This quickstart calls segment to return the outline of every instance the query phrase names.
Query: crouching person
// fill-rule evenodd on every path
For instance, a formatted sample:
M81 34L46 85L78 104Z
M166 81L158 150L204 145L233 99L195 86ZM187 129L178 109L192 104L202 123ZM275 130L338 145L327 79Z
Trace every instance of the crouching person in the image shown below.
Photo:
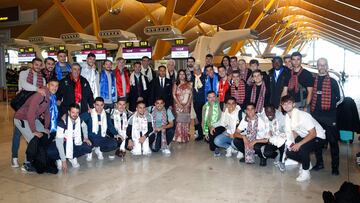
M160 150L165 154L169 155L171 152L169 146L174 136L174 116L171 111L170 109L166 109L165 106L165 102L163 98L157 98L155 102L155 106L149 107L149 112L152 116L153 120L154 133L152 133L149 137L149 141L150 147L153 152L157 152Z
M77 160L77 158L88 153L92 152L92 144L88 137L88 131L87 126L83 120L79 118L80 106L77 104L72 104L69 108L68 113L62 116L62 117L58 122L55 142L50 145L48 149L48 155L51 160L56 160L57 166L59 170L67 171L67 158L74 168L81 167Z
M127 129L127 136L128 147L133 155L149 155L151 154L151 150L149 144L149 137L152 132L153 132L152 119L151 115L146 111L145 102L143 101L138 101L136 105L136 112L130 117Z
M262 166L266 165L266 160L262 155L261 148L268 143L267 130L264 122L262 118L259 118L255 111L255 103L249 103L246 107L246 117L242 119L240 123L234 136L233 144L236 149L244 154L244 157L240 159L240 162L245 162L250 164L255 163L255 153L260 157L260 165Z
M235 131L241 120L242 114L240 106L239 107L236 103L236 99L233 97L231 97L226 100L226 108L224 112L222 112L220 120L214 124L213 125L211 131L214 135L215 139L214 140L214 144L218 147L226 149L226 157L231 157L232 153L234 149L231 145ZM216 151L218 150L217 148Z
M104 107L105 105L103 97L96 97L94 105L95 108L91 110L90 114L87 115L91 117L83 116L85 120L91 119L91 121L87 121L88 124L89 138L93 145L95 153L99 160L103 160L103 152L108 152L113 151L117 149L117 142L115 138L119 137L117 131L112 123L109 115L105 112ZM87 156L86 161L92 161L92 151ZM110 155L108 159L114 159L116 155ZM107 136L109 130L114 137Z

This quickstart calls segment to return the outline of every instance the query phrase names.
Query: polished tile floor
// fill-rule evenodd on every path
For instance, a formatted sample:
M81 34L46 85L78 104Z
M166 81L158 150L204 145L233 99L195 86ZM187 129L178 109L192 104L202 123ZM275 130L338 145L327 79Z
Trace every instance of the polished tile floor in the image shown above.
M337 191L343 181L349 180L360 185L360 168L355 165L355 154L360 151L360 143L356 140L348 149L346 144L341 144L341 157L340 176L330 176L330 160L329 149L324 154L326 168L319 172L311 172L312 178L310 182L300 183L295 182L298 169L294 167L290 168L284 173L279 172L272 164L272 160L268 160L268 166L260 168L258 164L252 165L240 164L235 157L230 158L222 157L215 158L208 150L207 144L192 141L186 144L175 144L171 145L172 153L170 157L166 157L159 153L153 154L149 157L133 157L128 154L124 160L116 159L111 161L107 159L100 161L95 158L92 162L86 162L85 157L80 158L81 167L76 170L72 169L66 174L51 175L47 174L41 175L23 173L19 168L15 169L10 167L12 122L13 111L4 103L0 103L0 202L119 202L123 203L130 202L261 202L290 202L295 203L299 202L316 203L322 202L322 191L329 190L333 192ZM20 162L23 162L26 143L22 140L19 154Z

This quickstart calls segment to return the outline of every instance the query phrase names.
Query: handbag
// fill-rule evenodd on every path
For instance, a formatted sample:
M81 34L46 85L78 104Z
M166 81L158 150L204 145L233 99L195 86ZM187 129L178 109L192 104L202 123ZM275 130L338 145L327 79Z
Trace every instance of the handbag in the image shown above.
M10 105L15 111L19 110L25 103L29 97L30 98L35 92L36 94L36 91L30 91L22 90L11 100Z

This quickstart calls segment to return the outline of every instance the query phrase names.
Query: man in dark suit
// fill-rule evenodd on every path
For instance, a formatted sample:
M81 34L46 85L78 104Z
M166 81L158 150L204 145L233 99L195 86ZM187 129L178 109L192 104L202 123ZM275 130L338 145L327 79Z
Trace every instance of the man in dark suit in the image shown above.
M166 78L166 67L162 65L158 67L158 72L159 76L153 79L152 83L151 87L152 85L150 96L150 104L153 103L155 103L156 98L160 98L161 97L164 99L165 103L165 107L166 109L173 104L172 99L172 84L171 79Z
M273 58L272 63L273 68L269 70L269 75L268 73L269 78L270 88L270 103L276 108L278 108L280 104L280 100L282 96L286 95L287 93L286 89L290 78L290 69L283 65L283 61L281 57L277 56Z
M134 71L130 76L130 83L129 104L129 110L133 112L136 110L136 103L139 101L144 101L148 107L149 103L148 98L149 88L149 83L147 77L142 74L141 71L141 63L139 62L135 62L133 66L134 67Z

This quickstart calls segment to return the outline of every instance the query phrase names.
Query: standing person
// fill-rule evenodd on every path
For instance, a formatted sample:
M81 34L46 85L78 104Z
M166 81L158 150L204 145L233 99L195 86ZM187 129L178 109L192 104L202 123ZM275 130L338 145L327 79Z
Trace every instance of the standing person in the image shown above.
M173 139L174 135L174 122L175 118L173 114L170 109L166 109L164 100L160 97L155 100L154 106L149 107L149 111L152 116L153 120L153 124L154 132L149 137L149 141L150 147L153 152L157 152L160 150L165 154L169 155L171 153L169 145Z
M291 76L288 85L288 95L294 97L296 103L296 107L302 109L300 110L308 111L308 108L310 104L312 96L312 92L314 84L314 80L312 74L301 66L302 60L302 55L298 52L294 52L291 56L292 66L293 68L291 72Z
M255 59L251 59L253 60L250 60L249 65L251 72L255 71L256 70L260 70L262 76L264 81L265 82L267 87L269 86L269 77L267 73L265 72L267 71L262 71L259 66L260 66L259 61ZM249 78L247 82L248 85L252 85L254 82L252 78L252 76L250 80Z
M57 78L56 77L56 75L54 67L55 67L55 60L53 58L49 57L44 60L45 68L41 70L41 72L46 81L47 84L51 79Z
M187 59L187 65L185 71L186 71L187 81L192 81L192 79L194 75L195 59L194 57L190 57L188 58Z
M169 108L173 104L172 91L172 87L173 83L170 79L166 77L166 67L162 65L158 67L158 74L159 76L153 79L150 96L150 102L148 103L155 103L156 98L163 98L165 103L165 108Z
M222 110L224 109L225 99L226 99L226 95L229 89L229 82L227 78L227 73L225 67L221 66L219 66L218 69L219 74L218 91L220 106Z
M141 71L141 63L136 61L133 65L134 71L130 76L130 84L129 103L129 110L133 112L136 110L136 103L139 101L144 101L145 105L147 101L148 100L149 84L147 77L142 74Z
M230 63L230 57L226 55L224 56L223 57L221 63L221 67L222 65L225 69L227 73L231 72L233 71L231 66Z
M327 59L323 58L319 58L317 62L318 73L315 78L314 86L313 91L311 102L311 114L320 124L325 130L326 136L326 140L329 142L332 162L331 161L332 171L332 175L339 175L339 147L338 143L339 139L339 134L336 123L337 119L337 112L336 105L340 98L340 94L339 87L336 81L332 78L330 78L328 71L328 63ZM315 170L319 170L324 168L324 164L323 162L321 148L316 153L317 161L316 165L312 168Z
M105 103L105 109L113 109L114 105L114 104L117 100L117 96L116 83L115 75L112 70L112 62L109 60L105 60L103 63L103 69L100 75L100 96L104 99Z
M239 70L238 61L237 57L235 56L231 56L230 59L231 72L228 71L228 75L231 75L233 71L238 70Z
M207 93L211 91L214 91L217 97L218 95L218 89L219 77L217 73L215 73L212 65L209 65L205 67L206 73L206 77L204 85L205 87L205 99L207 99Z
M193 105L196 116L195 127L195 134L198 136L194 139L197 141L203 140L204 135L203 134L202 125L201 127L202 119L202 108L205 103L205 95L204 91L205 77L202 73L201 68L197 65L194 69L194 76L192 81L193 85Z
M55 68L56 76L59 81L66 77L71 71L71 65L66 61L67 57L67 52L63 50L59 50L57 53L57 57L58 61L55 65Z
M95 54L91 53L90 52L87 56L86 61L87 62L82 65L81 73L81 77L82 75L88 82L92 91L94 98L98 97L100 94L99 82L100 82L99 78L99 74L96 68L95 61L96 61L96 57Z
M85 78L80 75L80 71L81 67L78 63L73 63L71 67L71 73L61 80L59 85L59 89L57 92L57 98L59 106L59 118L67 112L71 104L75 103L80 105L80 114L87 112L91 109L95 107L93 106L94 102L94 98L90 86L88 82Z
M272 63L273 69L269 70L270 90L270 103L276 107L274 108L278 108L280 107L280 103L281 97L286 95L287 93L287 87L290 77L290 69L281 64L283 64L282 58L277 56L273 58Z
M41 73L41 70L42 60L38 58L34 58L31 64L32 64L31 68L28 69L20 72L18 84L18 87L19 91L23 90L28 91L32 91L37 92L44 96L45 96L45 88L46 83L45 79ZM20 132L18 128L14 127L12 143L12 156L11 165L14 169L15 168L19 167L18 160L18 152L20 145L21 132Z
M116 83L116 87L118 98L128 98L130 91L130 74L128 70L125 66L126 62L124 58L120 57L116 59L117 63L117 65L114 71Z
M175 83L177 78L177 72L175 68L175 60L171 59L167 61L166 68L166 78L170 79L171 83Z
M138 101L136 105L136 112L130 117L127 129L127 135L128 149L132 151L130 152L134 155L149 155L151 154L151 150L149 144L149 137L153 130L152 116L146 111L146 107L144 101Z
M103 152L109 152L115 150L117 147L117 142L114 138L118 139L119 135L117 131L111 121L110 116L104 109L105 105L104 100L102 97L95 98L94 107L85 119L88 124L89 138L95 150L94 150L99 160L104 160ZM92 152L89 152L87 155L86 161L92 161ZM113 159L116 157L110 154L108 159ZM109 131L114 137L110 137L108 134Z
M245 81L241 79L240 78L240 74L238 70L232 72L232 83L227 93L227 97L234 97L236 100L237 105L238 105L243 109L245 108L246 98L246 88Z
M120 157L124 157L126 153L126 149L128 149L129 151L128 144L128 138L126 133L129 119L132 114L132 113L127 110L126 107L127 103L125 98L119 98L115 105L115 107L111 113L111 117L113 124L116 129L118 133L118 137L114 137L117 139L118 146L117 144L118 149L116 150L115 154Z
M51 143L47 151L48 157L53 160L56 160L57 168L65 173L67 172L67 158L71 164L73 168L81 167L77 160L79 157L91 152L92 150L92 144L88 137L88 130L87 126L83 120L79 116L80 110L80 106L74 103L69 106L68 112L61 117L58 124L56 133L56 137L55 142Z
M291 159L295 160L301 163L299 175L296 179L296 181L300 182L308 180L311 178L310 173L310 153L319 149L324 141L325 137L325 131L317 121L308 113L304 111L299 110L296 106L295 101L289 94L281 98L281 105L286 113L285 122L285 132L287 136L287 143L288 149L286 153L287 157Z
M238 61L238 65L240 73L240 79L245 80L243 81L247 82L251 76L251 70L248 68L247 67L246 61L243 59L239 59Z
M207 98L208 100L204 105L202 109L202 124L203 134L205 135L205 139L209 142L209 145L210 151L214 151L214 156L218 156L221 154L217 151L215 151L216 147L214 143L215 135L221 133L215 132L212 130L215 123L219 120L221 115L221 111L220 106L217 100L215 92L211 91L207 93Z
M284 65L285 66L291 70L293 69L292 66L292 60L290 55L286 55L283 57Z
M153 79L154 78L156 77L156 73L155 72L150 65L150 58L146 56L143 56L141 62L141 73L145 76L146 76L149 83L151 83Z
M25 138L28 144L35 135L40 138L45 134L49 135L50 133L49 129L50 123L50 107L49 109L51 95L56 93L59 83L55 80L49 82L49 84L44 88L45 96L40 93L36 93L29 97L20 109L15 113L14 118L14 124L15 126ZM22 169L26 171L33 171L33 168L29 162L25 161ZM41 123L39 119L43 114L44 120L44 124Z
M190 133L189 135L190 127L190 113L192 101L192 84L186 80L186 75L185 70L179 70L178 75L177 82L174 84L173 88L174 110L176 113L176 126L174 138L174 141L179 142L188 142L190 139Z
M217 73L218 72L217 67L216 68L213 64L213 55L211 54L207 54L205 58L205 64L203 68L202 67L202 72L205 73L206 73L206 68L207 66L211 66L213 67L213 71Z
M232 146L231 145L233 140L233 136L242 118L242 114L240 106L236 104L236 99L233 97L229 97L226 101L226 107L225 111L221 113L221 117L220 120L215 123L210 130L214 137L214 144L218 147L226 149L226 157L231 157L234 150ZM215 149L215 154L221 153L219 151L219 150ZM222 128L223 129L218 129L218 128Z
M254 70L252 73L252 79L255 83L247 87L247 92L248 98L247 96L248 102L246 103L252 103L256 104L256 112L260 114L263 110L264 105L268 105L269 104L270 96L270 91L263 79L263 75L262 75L260 70Z

